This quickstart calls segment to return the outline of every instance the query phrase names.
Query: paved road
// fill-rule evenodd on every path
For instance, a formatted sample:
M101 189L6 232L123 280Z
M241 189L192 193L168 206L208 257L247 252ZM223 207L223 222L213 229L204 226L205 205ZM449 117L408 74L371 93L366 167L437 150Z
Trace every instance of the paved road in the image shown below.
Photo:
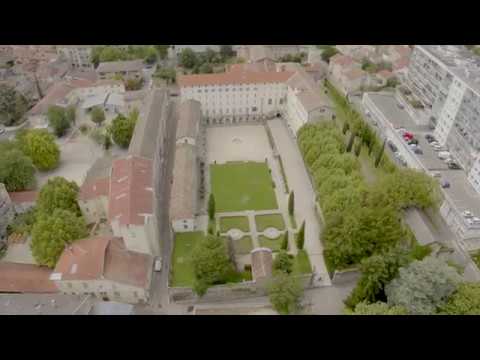
M304 219L306 223L305 232L305 248L309 255L312 266L316 275L316 280L323 285L332 285L330 281L323 257L323 247L320 238L320 227L315 210L314 204L315 194L307 173L301 154L294 140L281 119L275 119L268 122L270 128L278 151L283 161L289 188L294 191L296 207L295 212L298 226Z

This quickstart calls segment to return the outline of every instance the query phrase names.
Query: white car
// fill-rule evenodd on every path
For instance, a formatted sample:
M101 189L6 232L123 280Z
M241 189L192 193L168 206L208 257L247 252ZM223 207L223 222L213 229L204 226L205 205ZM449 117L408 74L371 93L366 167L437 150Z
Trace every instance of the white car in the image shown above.
M465 211L464 210L462 214L465 218L469 218L473 217L473 215L470 211L466 210Z
M162 259L158 258L155 260L154 267L155 272L160 272L162 268Z
M440 178L441 177L441 173L437 172L432 172L432 176L435 178Z

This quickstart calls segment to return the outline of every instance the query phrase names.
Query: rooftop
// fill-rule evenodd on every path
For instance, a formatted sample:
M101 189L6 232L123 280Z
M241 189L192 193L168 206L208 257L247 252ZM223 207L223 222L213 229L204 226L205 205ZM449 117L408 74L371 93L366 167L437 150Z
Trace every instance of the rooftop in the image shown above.
M180 87L203 86L212 85L250 84L273 83L282 83L288 80L293 74L292 72L264 72L242 71L235 71L231 72L212 74L184 75L179 76L178 83Z
M109 177L105 178L101 178L90 182L84 182L80 188L79 200L89 200L95 198L99 196L108 196L109 192Z
M415 46L425 51L440 61L455 75L464 81L467 85L480 94L480 56L474 54L463 45L417 45Z
M144 65L142 60L133 60L129 61L121 61L103 62L99 64L96 70L99 73L107 73L136 71L140 71L143 69Z
M177 146L175 153L175 159L173 173L173 182L171 192L170 217L172 220L187 219L193 218L196 211L196 200L197 196L196 187L194 187L197 170L195 152L195 147L188 144L182 144Z
M55 285L50 279L51 269L37 265L13 263L4 262L0 262L0 292L5 293L13 293L17 292L26 293L56 293L58 290Z
M110 221L118 220L121 225L141 225L145 224L145 216L149 216L153 214L153 161L149 159L130 155L128 157L114 160L110 180L110 187L108 216Z

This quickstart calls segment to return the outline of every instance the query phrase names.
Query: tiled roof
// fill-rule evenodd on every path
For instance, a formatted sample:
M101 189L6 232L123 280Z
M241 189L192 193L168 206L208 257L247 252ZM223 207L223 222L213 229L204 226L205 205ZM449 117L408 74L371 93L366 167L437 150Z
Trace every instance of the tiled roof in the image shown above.
M349 56L338 53L339 54L337 54L330 58L330 64L333 64L342 66L342 67L350 65L354 63L355 62L354 59Z
M10 192L9 195L10 198L13 203L21 204L22 203L27 203L36 202L38 197L38 192L36 191L24 191L20 192Z
M350 80L355 80L364 76L366 76L366 72L358 68L354 68L350 70L345 72L345 76Z
M184 75L179 76L178 83L180 87L202 86L209 85L219 85L242 84L278 83L282 83L292 76L293 72L263 72L241 71L235 71L231 72L212 74Z
M95 198L99 196L108 196L109 192L109 178L102 178L97 180L85 183L80 187L79 200L89 200Z
M136 287L145 289L149 288L151 276L153 268L153 257L147 254L140 253L127 250L122 238L112 238L107 248L105 256L104 270L103 277L106 279Z
M153 161L149 159L130 155L128 157L116 160L113 163L110 180L110 187L108 217L110 221L118 220L121 225L141 225L145 224L145 215L153 215Z
M178 126L177 124L176 140L187 136L196 139L199 126L201 119L201 106L200 102L193 100L186 100L180 105L179 109Z
M103 62L99 64L96 70L99 73L110 73L126 71L141 71L144 66L142 60L132 60L130 61L121 61Z
M395 75L390 71L388 70L382 70L375 74L378 76L382 78L387 79Z
M0 262L0 292L29 293L56 293L58 290L53 282L49 278L52 271L48 268L35 265L3 262Z
M62 275L57 275L59 280L91 280L100 279L104 270L104 262L106 249L111 239L110 237L105 236L101 237L89 238L76 241L65 249L59 259L53 273Z
M170 210L170 217L173 221L183 219L189 219L193 218L196 210L196 202L197 196L195 183L196 179L197 171L195 155L195 147L188 144L182 144L177 146L175 153L175 159L173 173L173 182L171 191Z

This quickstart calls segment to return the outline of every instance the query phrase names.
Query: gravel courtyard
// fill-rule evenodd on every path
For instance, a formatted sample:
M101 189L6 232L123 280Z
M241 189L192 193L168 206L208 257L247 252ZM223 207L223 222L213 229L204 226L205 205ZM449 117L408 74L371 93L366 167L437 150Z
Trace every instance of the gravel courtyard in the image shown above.
M263 126L259 125L248 125L244 126L214 127L207 128L207 155L208 163L212 163L215 161L218 163L224 163L228 161L265 161L265 158L271 156L272 152L269 145L267 134Z

